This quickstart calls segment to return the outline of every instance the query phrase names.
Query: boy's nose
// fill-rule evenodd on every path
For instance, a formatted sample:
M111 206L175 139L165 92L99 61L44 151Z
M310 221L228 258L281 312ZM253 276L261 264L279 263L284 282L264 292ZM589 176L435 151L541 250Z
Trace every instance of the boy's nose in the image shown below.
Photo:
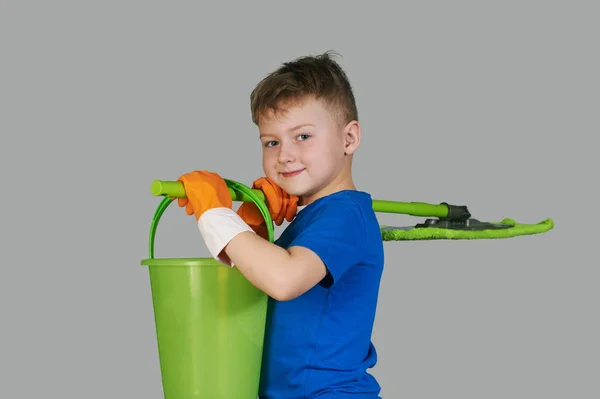
M279 150L278 159L280 163L286 163L294 160L295 155L293 149L291 145L287 144L286 145L280 144Z

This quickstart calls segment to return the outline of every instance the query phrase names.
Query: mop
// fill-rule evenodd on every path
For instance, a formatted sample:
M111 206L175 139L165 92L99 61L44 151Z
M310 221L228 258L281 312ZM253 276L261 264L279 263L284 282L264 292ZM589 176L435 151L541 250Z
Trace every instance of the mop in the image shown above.
M386 213L401 214L427 218L422 223L418 223L412 226L395 226L381 225L380 228L383 241L422 240L442 240L500 239L544 233L554 228L554 223L551 217L534 224L519 223L509 217L497 222L484 222L472 218L467 206L463 205L453 205L443 202L436 204L421 202L407 202L373 199L373 210L378 213ZM260 189L250 189L234 180L224 179L227 183L233 201L266 201L264 194ZM153 195L174 198L185 198L185 189L181 182L175 181L155 180L151 185L151 191Z

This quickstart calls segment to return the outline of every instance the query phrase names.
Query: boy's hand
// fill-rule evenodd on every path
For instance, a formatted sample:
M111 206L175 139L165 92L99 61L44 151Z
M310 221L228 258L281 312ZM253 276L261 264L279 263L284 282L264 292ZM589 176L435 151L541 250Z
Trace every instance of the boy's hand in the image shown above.
M270 215L276 225L281 225L284 219L291 222L296 215L297 209L298 197L290 195L284 191L270 179L266 177L262 177L253 182L252 188L262 190L265 196ZM253 230L264 238L267 238L267 233L265 221L257 206L251 202L245 202L239 208L237 212L242 218Z
M223 207L228 208L232 208L232 199L225 181L217 173L206 171L199 171L197 170L183 175L177 180L183 183L187 198L178 198L178 206L186 208L187 215L194 215L198 221L202 214L210 209Z

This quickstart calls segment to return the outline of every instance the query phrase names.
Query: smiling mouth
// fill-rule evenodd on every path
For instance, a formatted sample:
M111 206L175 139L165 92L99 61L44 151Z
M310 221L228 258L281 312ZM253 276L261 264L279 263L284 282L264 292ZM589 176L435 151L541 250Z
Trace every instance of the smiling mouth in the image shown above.
M299 170L291 172L282 172L281 175L286 178L293 177L301 173L304 169L300 169L302 170Z

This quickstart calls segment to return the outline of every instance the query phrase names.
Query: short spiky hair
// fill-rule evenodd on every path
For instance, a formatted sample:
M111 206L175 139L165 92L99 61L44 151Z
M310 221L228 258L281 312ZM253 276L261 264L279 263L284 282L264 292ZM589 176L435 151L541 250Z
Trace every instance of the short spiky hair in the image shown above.
M302 100L307 97L312 97L323 102L325 106L335 114L342 126L353 120L358 120L358 113L352 88L346 74L337 62L332 59L330 55L335 54L332 50L316 56L306 56L298 58L290 62L286 62L276 70L267 76L255 87L250 96L252 120L257 126L261 115L270 110L276 114L281 111L282 107Z

